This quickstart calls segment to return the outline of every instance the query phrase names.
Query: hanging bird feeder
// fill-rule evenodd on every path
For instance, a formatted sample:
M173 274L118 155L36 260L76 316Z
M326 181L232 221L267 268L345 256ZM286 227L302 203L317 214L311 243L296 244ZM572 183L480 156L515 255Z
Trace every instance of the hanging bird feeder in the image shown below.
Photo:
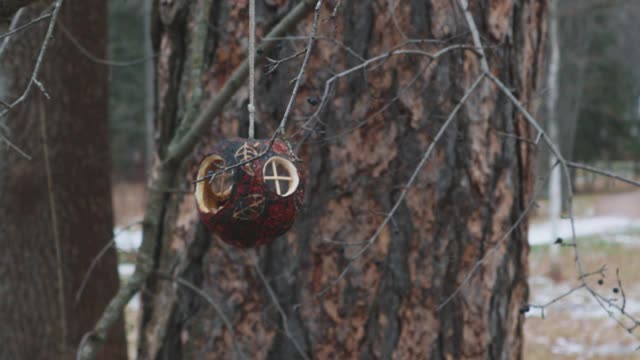
M222 141L214 147L213 151L202 160L198 170L195 196L200 217L209 230L219 235L222 240L230 244L244 248L265 244L270 242L290 229L300 209L304 193L303 179L298 168L295 164L296 160L289 147L284 141L277 139L269 149L270 140L259 140L235 138ZM245 163L239 166L233 165Z
M244 248L265 244L270 242L290 229L301 207L304 194L304 185L300 170L295 164L297 159L288 143L279 139L278 134L285 134L286 121L300 81L299 76L288 106L278 129L271 140L254 140L254 134L256 109L255 104L255 0L250 0L249 11L250 18L249 35L249 99L248 110L249 118L248 139L236 138L224 140L215 146L212 152L201 161L198 171L196 183L195 196L200 217L209 230L219 235L222 240L230 244Z

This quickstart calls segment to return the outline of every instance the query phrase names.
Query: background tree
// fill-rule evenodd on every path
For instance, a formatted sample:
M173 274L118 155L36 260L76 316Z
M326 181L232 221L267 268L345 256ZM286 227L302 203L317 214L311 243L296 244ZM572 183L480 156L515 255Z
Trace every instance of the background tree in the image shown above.
M389 2L385 1L327 2L321 9L319 35L295 107L288 133L297 144L306 141L300 153L308 172L306 209L292 232L260 250L258 261L249 253L212 240L196 219L193 198L178 191L191 185L194 166L212 141L247 133L246 88L242 88L224 110L220 105L247 75L240 63L246 56L247 2L161 2L156 37L159 82L157 115L158 163L147 207L143 243L136 273L105 313L105 318L136 290L140 280L152 275L143 292L143 313L139 354L142 359L187 358L208 354L218 357L233 350L233 339L249 357L292 358L410 357L415 358L470 357L516 358L521 355L523 315L518 310L528 300L526 226L509 232L525 210L534 185L532 148L520 139L536 137L519 112L490 80L475 82L482 70L478 55L467 49L448 50L432 61L424 52L433 53L453 44L470 44L469 27L459 3L448 1ZM470 10L485 43L491 73L507 84L530 109L536 108L534 99L539 83L545 24L545 1L476 1ZM291 92L290 82L300 67L299 57L271 62L274 71L262 72L257 89L259 138L272 135L287 106L282 94ZM349 260L384 220L426 149L444 123L448 125L433 155L379 237L353 263ZM277 23L300 8L309 11L316 1L290 2L258 1L258 34L262 37ZM286 59L303 50L308 38L269 39L261 54L272 59ZM423 55L388 54L344 76L333 76L394 48L421 51ZM192 149L185 137L206 135L207 141L184 163L181 158ZM469 98L450 123L447 119L465 94ZM311 24L308 19L294 33L310 34ZM329 98L321 97L327 81L333 77ZM479 259L485 259L467 282L462 283ZM348 266L350 272L333 284L333 280ZM208 101L200 103L200 83ZM314 117L319 98L325 106ZM200 294L184 283L204 288ZM474 83L475 93L466 94ZM99 337L100 322L94 331Z
M124 59L125 61L110 62L115 66L110 67L109 86L109 107L111 146L111 153L113 160L113 168L116 179L129 178L126 180L137 179L144 179L145 173L139 170L144 169L146 154L145 142L146 136L145 119L145 68L146 64L144 60L147 55L143 46L145 33L144 23L145 9L142 2L122 1L108 1L109 18L109 41L108 54L110 59Z
M73 357L77 346L86 330L91 327L118 286L115 250L109 249L98 264L77 302L75 296L94 256L112 239L112 223L108 129L107 92L108 68L86 58L65 34L62 27L93 54L104 58L106 50L106 5L104 1L93 0L64 4L58 17L57 30L48 45L39 74L33 73L37 55L41 49L49 22L43 21L6 39L0 55L1 81L0 98L7 105L19 97L33 76L43 87L32 85L27 101L19 104L0 120L12 141L32 158L28 161L12 148L0 146L0 249L0 359L68 359ZM123 323L119 320L111 330L109 340L98 356L102 359L121 359L126 357ZM52 6L34 5L21 9L13 23L18 26L52 11Z
M580 121L576 136L590 140L575 143L575 158L580 161L591 162L601 160L609 161L616 160L634 160L640 156L640 135L637 130L640 118L637 112L637 100L640 95L638 84L640 76L635 64L630 64L627 58L632 56L626 50L625 39L616 39L613 27L617 27L619 22L629 22L630 27L640 28L637 24L619 15L626 9L620 8L593 15L593 27L590 44L586 50L586 85L582 90L584 99L577 111ZM635 9L636 14L640 14L640 9Z
M566 158L587 162L619 160L632 161L639 157L638 148L638 125L637 100L640 95L639 86L640 72L635 61L640 55L634 44L634 37L640 29L636 20L640 13L640 6L634 2L625 1L611 2L596 0L577 2L566 0L558 0L559 42L563 54L560 58L559 85L557 108L557 120L559 128L559 146Z

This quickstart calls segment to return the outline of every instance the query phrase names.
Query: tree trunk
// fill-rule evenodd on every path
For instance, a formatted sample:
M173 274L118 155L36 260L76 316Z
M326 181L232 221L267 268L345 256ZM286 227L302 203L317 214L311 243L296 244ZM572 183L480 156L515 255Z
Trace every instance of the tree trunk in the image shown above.
M10 139L33 158L28 161L12 149L2 145L0 154L0 280L0 359L72 359L83 334L90 329L118 287L117 256L112 247L97 264L78 302L75 297L92 260L112 238L112 217L107 100L106 96L108 68L88 61L58 28L45 56L39 79L51 98L47 99L34 85L26 102L10 112L6 121ZM43 22L13 36L2 55L0 99L11 102L21 94L31 76L36 57L49 22ZM106 5L105 1L92 1L65 3L58 20L81 44L98 57L106 57ZM101 359L126 359L126 351L123 321L112 329L110 340L100 354ZM20 23L25 23L49 10L33 5L22 12Z
M558 109L559 73L561 61L560 48L558 5L558 0L549 0L549 9L548 13L549 25L549 55L547 81L546 111L547 119L546 124L547 132L551 140L555 143L559 143L560 135L560 121ZM549 167L552 169L549 180L549 191L548 195L549 211L549 221L551 224L551 231L549 243L557 238L559 233L559 224L563 207L563 193L567 191L562 186L561 166L554 166L558 159L549 151ZM551 273L560 273L558 261L559 246L550 246Z
M233 336L248 358L292 359L301 357L292 338L307 356L318 359L385 358L412 359L521 358L523 317L518 310L528 301L527 221L501 241L531 200L534 181L534 147L516 137L534 139L536 135L517 111L490 81L483 81L462 108L382 235L337 284L330 285L360 248L335 242L359 243L368 240L390 210L428 145L480 72L479 58L469 51L451 51L432 63L424 56L398 55L337 81L329 103L301 153L306 168L307 188L304 209L292 231L258 251L260 264L288 320L285 329L278 310L253 267L250 252L230 247L207 233L197 219L193 196L172 192L165 196L160 221L162 232L156 260L157 272L183 278L201 288L221 307L235 327L232 335L208 301L189 289L157 277L147 284L139 352L142 359L233 358ZM339 42L317 40L288 131L295 143L304 139L302 125L316 109L310 98L321 95L330 76L385 52L409 38L440 40L404 46L434 52L450 44L472 44L468 26L456 1L396 1L327 1L322 9L319 34ZM531 111L535 110L535 93L540 85L546 2L530 0L473 1L471 9L483 39L492 73L501 79ZM187 70L191 60L188 56L194 14L193 7L159 9L164 25L157 35L159 92L159 155L179 120L190 95ZM206 91L215 94L246 55L247 2L213 1L206 52ZM257 86L257 137L269 137L277 127L302 59L284 62L270 75L262 69ZM207 142L182 168L170 187L187 187L194 178L195 166L210 145L225 137L245 136L247 128L247 88L240 91L211 129ZM259 37L294 5L292 1L257 1ZM268 57L280 60L305 48L306 41L284 40ZM497 248L472 275L469 282L441 309L437 307L456 291L473 266L493 248ZM311 33L310 17L291 35ZM315 295L328 285L330 289L320 297Z

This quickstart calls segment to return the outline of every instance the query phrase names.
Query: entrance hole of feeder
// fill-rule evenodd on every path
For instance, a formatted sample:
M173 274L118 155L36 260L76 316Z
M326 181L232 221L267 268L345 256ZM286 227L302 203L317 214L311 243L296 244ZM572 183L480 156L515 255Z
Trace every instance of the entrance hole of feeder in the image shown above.
M195 192L196 200L201 211L206 212L216 212L231 195L233 187L233 170L229 170L197 183ZM198 178L202 178L208 175L212 175L226 167L226 163L224 159L217 155L211 155L203 160L198 171Z
M291 161L280 157L273 157L265 163L263 170L263 177L266 184L271 190L276 192L280 196L285 197L295 193L300 181L296 167Z

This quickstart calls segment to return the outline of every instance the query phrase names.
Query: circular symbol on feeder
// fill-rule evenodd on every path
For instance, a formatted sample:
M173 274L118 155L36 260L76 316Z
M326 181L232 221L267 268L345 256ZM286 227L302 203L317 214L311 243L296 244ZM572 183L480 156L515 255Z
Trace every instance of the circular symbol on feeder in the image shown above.
M265 199L264 195L260 194L251 194L247 196L238 200L236 205L234 207L233 218L240 220L253 220L260 216L264 210L265 204Z
M233 185L233 169L227 170L225 172L226 163L223 159L216 155L212 155L211 158L210 166L205 175L209 177L208 184L213 196L219 200L226 200L230 195Z
M297 173L297 170L293 164L289 160L279 157L273 157L265 163L263 170L263 177L265 182L270 189L275 191L280 196L285 197L294 193L299 184L299 177Z
M234 156L236 163L240 163L244 162L249 161L257 157L259 153L258 150L260 144L256 142L254 145L250 145L245 141L235 153ZM249 162L241 167L245 172L251 176L254 176L254 172L252 166L252 162Z

